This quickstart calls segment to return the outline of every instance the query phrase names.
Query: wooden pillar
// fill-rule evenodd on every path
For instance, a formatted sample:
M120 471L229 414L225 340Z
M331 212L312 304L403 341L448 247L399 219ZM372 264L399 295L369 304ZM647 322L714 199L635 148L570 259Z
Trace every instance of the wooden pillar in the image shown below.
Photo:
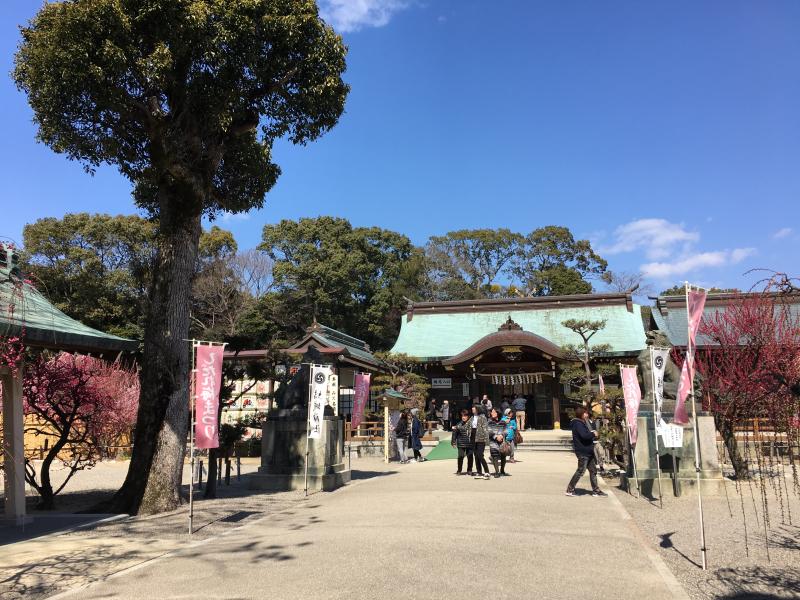
M390 419L389 417L390 413L389 409L388 404L384 404L384 462L388 465L390 456L389 451L389 445Z
M24 465L24 423L22 389L23 366L21 363L15 375L7 368L0 369L0 379L2 383L3 439L5 500L5 519L19 525L25 524L26 519Z
M560 419L560 391L561 387L557 378L554 378L553 383L552 389L553 393L552 408L553 412L553 429L556 430L561 428Z

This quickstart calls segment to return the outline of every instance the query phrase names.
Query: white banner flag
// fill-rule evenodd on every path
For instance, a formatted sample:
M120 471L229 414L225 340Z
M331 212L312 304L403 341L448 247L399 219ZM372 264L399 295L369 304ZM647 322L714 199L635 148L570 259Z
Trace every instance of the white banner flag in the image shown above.
M324 408L328 398L329 378L333 376L331 367L322 366L311 366L311 376L310 395L308 407L308 437L312 439L319 439L321 435L322 424L324 415Z
M654 397L654 407L657 421L660 420L663 402L664 376L666 365L669 358L669 349L656 349L651 347L651 365L654 381L654 387L653 391Z

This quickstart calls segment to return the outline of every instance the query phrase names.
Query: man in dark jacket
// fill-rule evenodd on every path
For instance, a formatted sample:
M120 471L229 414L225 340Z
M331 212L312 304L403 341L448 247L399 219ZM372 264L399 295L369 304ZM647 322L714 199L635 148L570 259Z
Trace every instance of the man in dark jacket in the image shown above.
M597 478L597 464L594 452L594 440L597 433L589 429L588 420L589 416L587 410L583 407L578 407L575 412L575 417L572 421L571 425L573 441L573 448L578 461L578 466L568 485L566 492L566 496L575 496L575 486L588 468L593 496L605 497L607 495L599 489Z

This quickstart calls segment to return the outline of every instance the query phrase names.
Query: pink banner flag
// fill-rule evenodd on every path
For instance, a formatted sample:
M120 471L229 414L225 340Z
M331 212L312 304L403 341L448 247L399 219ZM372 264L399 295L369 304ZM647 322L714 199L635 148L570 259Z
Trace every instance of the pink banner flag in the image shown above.
M358 427L362 421L365 407L369 396L370 379L372 375L358 373L355 377L355 381L354 385L355 389L353 408L353 413L351 419L351 427Z
M691 384L689 373L688 360L685 360L682 367L678 391L674 416L674 423L679 424L688 424L688 415L686 409L685 402L690 390Z
M601 395L605 395L605 388L604 381L602 375L598 374L599 384L599 392Z
M219 447L219 431L218 427L219 395L221 386L222 366L224 346L198 345L196 349L195 372L195 403L196 407L195 438L196 447L202 449L215 448Z
M702 290L693 290L688 292L687 302L688 334L689 338L687 350L691 355L693 359L696 342L696 336L703 316L703 312L706 299L706 292Z
M696 337L702 319L707 293L703 290L689 290L687 296L687 332L688 336L686 358L682 368L676 403L674 422L680 424L688 424L688 414L686 408L686 400L691 390L695 372L694 363L694 358L696 346Z
M637 366L621 366L621 376L626 409L626 419L628 428L630 443L635 445L638 438L638 430L637 419L638 411L641 400L641 392L637 376Z

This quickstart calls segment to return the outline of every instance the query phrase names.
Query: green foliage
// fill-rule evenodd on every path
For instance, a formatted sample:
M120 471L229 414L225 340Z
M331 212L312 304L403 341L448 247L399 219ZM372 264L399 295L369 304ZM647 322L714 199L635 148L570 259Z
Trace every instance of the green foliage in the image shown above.
M455 299L478 298L491 296L498 277L518 251L522 236L509 230L509 229L493 229L461 230L450 232L443 236L431 236L425 248L432 295L435 299Z
M684 296L686 292L684 284L676 284L676 285L661 292L658 296ZM722 288L712 287L707 290L708 293L740 293L741 290L734 288Z
M35 284L60 310L94 328L125 337L141 338L147 286L150 278L152 262L155 254L155 224L138 216L118 216L78 213L65 215L62 219L44 218L25 226L23 233L25 267Z
M149 0L144 3L114 0L75 0L46 4L22 32L22 41L15 58L14 81L29 96L40 141L91 170L103 163L113 164L134 183L137 202L153 214L182 212L170 226L180 228L180 222L202 211L212 214L220 210L242 212L260 205L281 171L272 161L272 140L285 136L298 145L315 139L337 123L349 88L342 80L346 49L340 37L320 19L314 0Z
M232 233L215 225L210 230L206 231L199 241L198 252L200 261L216 261L229 259L235 255L238 249L238 246Z
M602 369L598 371L598 366L593 364L593 359L609 350L608 344L590 346L590 340L598 332L605 328L606 320L600 320L595 321L589 320L569 319L562 322L563 326L575 332L581 339L582 343L578 345L565 345L562 350L566 359L572 363L562 370L560 381L569 384L571 391L567 394L567 398L589 402L593 396L592 382L598 373L605 374ZM593 365L596 371L593 374Z
M547 226L535 230L527 235L512 263L510 273L527 288L529 295L538 296L591 293L592 287L587 279L601 276L607 268L607 262L594 252L588 240L576 240L567 227Z
M147 300L147 288L152 277L153 262L156 254L156 225L151 221L135 215L119 215L68 213L62 218L44 218L25 226L23 231L25 270L29 273L34 283L60 310L94 328L121 336L142 339ZM220 267L221 261L228 260L237 245L230 232L215 226L200 236L201 259L197 264L198 275L195 290L203 291L202 282L216 281L225 275ZM193 313L205 316L209 297L196 293L193 303ZM225 332L203 327L208 339L221 339Z
M305 328L315 317L319 322L365 340L375 347L388 347L395 341L401 312L404 306L403 295L416 288L421 272L416 268L414 248L405 235L378 228L354 228L345 218L319 217L284 221L264 227L261 248L274 260L273 270L277 293L262 301L259 308L283 331L281 324Z
M422 370L420 362L415 358L402 353L376 352L375 356L383 363L389 374L378 374L373 377L371 387L373 391L382 392L389 388L395 389L415 401L419 409L424 410L430 387L427 378L420 374Z

